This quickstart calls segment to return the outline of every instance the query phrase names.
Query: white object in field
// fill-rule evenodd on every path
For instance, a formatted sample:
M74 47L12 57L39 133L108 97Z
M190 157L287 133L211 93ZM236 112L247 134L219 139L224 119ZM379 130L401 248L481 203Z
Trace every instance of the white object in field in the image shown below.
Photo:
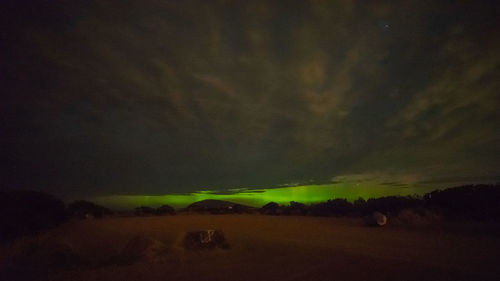
M387 217L381 213L377 212L376 211L373 215L374 219L375 218L377 225L382 226L386 224L387 222Z
M386 225L387 221L387 217L383 214L379 212L374 212L374 213L366 217L365 218L366 223L371 226L382 226Z

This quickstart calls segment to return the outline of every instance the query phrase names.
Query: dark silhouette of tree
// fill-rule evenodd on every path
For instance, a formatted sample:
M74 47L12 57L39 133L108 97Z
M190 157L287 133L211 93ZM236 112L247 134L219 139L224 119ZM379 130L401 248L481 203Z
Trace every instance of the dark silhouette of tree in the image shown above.
M240 204L236 204L232 206L232 213L241 214L246 213L250 213L252 209L247 206Z
M468 185L442 190L436 190L425 195L424 198L426 208L432 208L441 210L448 218L459 219L490 220L500 220L500 184L490 185Z
M88 201L83 200L79 200L73 202L68 205L68 212L70 216L82 219L92 217L101 218L107 215L112 215L113 213L112 211L104 207Z
M377 211L386 214L394 216L404 209L412 208L416 208L422 205L423 201L419 197L407 196L388 196L386 197L377 198L373 199L373 198L367 200L364 208L362 208L364 214L369 214Z
M345 199L333 199L326 202L314 204L310 206L310 214L318 216L344 216L348 215L352 213L354 209L353 204L349 202Z
M288 213L294 215L305 215L308 213L308 209L306 205L305 204L293 201L292 202L291 200L290 205L287 209Z
M278 204L274 202L270 202L265 205L261 207L261 213L271 215L277 215L278 213L279 208L280 208L279 204Z
M139 216L154 215L155 213L155 209L150 207L145 206L136 207L134 211L135 215Z
M366 207L366 200L365 200L361 197L360 197L354 201L353 204L354 212L358 215L365 215L367 214Z
M175 209L172 207L168 205L163 205L159 207L155 210L156 215L175 215L176 213Z

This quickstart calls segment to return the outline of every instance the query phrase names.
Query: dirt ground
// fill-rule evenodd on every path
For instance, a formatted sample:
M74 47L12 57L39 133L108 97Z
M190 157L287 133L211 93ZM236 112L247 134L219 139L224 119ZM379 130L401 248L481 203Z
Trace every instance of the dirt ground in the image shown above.
M358 219L328 218L290 216L234 215L179 215L175 216L113 218L77 221L73 221L40 236L21 239L8 247L4 247L0 256L0 280L183 280L274 280L500 280L500 269L497 257L500 252L499 232L498 228L475 224L451 224L429 227L407 227L392 225L376 228L367 227ZM200 229L219 229L223 231L231 248L227 250L183 250L181 241L185 232ZM122 262L119 258L128 242L137 235L150 238L165 246L165 250L157 256ZM50 249L64 248L56 254L47 254Z

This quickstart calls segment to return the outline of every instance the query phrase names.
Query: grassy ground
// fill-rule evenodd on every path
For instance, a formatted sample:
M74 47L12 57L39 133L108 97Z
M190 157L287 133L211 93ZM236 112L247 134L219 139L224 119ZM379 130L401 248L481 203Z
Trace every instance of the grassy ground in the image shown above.
M3 249L0 255L0 280L223 280L479 280L500 280L497 256L500 252L499 231L477 225L455 224L436 227L414 228L391 226L376 228L365 227L360 220L352 219L247 215L177 215L179 216L112 218L71 222L40 236L22 239ZM186 251L180 246L183 235L186 231L209 228L222 229L231 246L231 250L197 251ZM136 235L142 235L160 241L166 245L166 252L157 258L125 263L116 262L127 242ZM44 259L48 250L38 250L42 244L49 248L66 247L70 253L62 255L55 263L68 264L65 268Z

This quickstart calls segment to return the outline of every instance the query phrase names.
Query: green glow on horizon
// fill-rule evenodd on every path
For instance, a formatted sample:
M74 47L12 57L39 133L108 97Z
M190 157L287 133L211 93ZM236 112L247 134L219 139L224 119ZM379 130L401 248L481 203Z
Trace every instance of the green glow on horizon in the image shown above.
M332 184L296 186L264 189L234 189L235 193L225 194L218 194L217 191L203 190L187 194L147 195L113 195L90 198L88 199L102 205L117 209L130 209L139 206L147 206L156 207L165 204L178 208L185 207L193 202L210 199L224 200L247 205L258 207L272 201L282 204L287 204L291 201L295 201L308 204L327 201L328 199L341 198L345 198L352 201L360 197L367 199L394 195L407 196L405 195L423 194L436 188L429 186L423 186L409 185L403 186L390 186L377 183L373 184L350 182Z

